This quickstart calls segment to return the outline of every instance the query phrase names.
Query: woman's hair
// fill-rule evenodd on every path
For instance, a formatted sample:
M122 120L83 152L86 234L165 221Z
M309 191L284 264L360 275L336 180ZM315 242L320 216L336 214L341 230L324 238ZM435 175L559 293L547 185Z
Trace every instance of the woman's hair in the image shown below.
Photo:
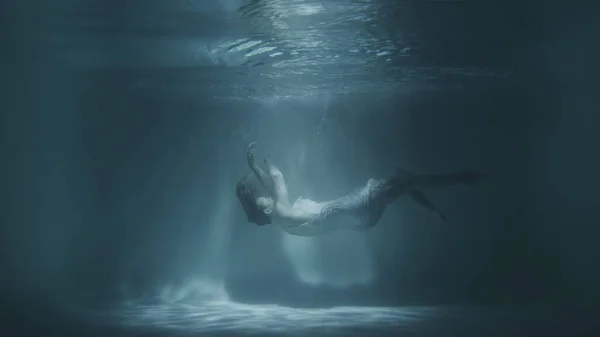
M260 196L257 187L251 180L252 173L248 173L237 182L236 189L236 195L240 202L247 217L248 222L254 223L259 226L267 225L272 223L271 218L265 214L263 210L257 206L257 200Z

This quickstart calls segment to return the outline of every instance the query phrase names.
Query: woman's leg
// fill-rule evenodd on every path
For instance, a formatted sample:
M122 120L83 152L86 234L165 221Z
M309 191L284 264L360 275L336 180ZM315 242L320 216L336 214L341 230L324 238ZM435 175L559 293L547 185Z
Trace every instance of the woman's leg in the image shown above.
M472 172L462 172L442 174L413 174L399 167L393 176L389 179L383 181L380 193L390 202L402 194L407 192L424 188L431 188L442 187L457 184L464 184L470 186L477 184L485 177L483 174Z
M458 173L422 175L417 175L414 179L413 183L417 186L426 187L442 187L455 184L464 184L470 186L475 185L485 178L483 174L472 172L456 172Z
M313 220L322 222L334 215L342 213L357 216L361 219L362 227L368 228L374 226L380 219L387 205L405 192L416 202L427 209L437 214L443 221L446 217L437 209L419 189L427 187L437 187L460 183L472 185L484 178L481 174L465 172L459 173L428 175L413 174L399 168L391 179L383 180L370 179L364 187L349 194L326 203L319 215Z
M413 200L426 209L431 212L436 213L441 220L444 221L446 220L445 215L435 207L431 201L426 197L422 191L416 190L411 190L410 192L409 190L409 195Z

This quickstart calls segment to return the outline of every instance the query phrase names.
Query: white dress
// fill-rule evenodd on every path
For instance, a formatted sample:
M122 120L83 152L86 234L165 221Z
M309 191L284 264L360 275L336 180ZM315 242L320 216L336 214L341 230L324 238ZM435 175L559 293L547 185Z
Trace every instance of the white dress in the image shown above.
M365 186L343 197L331 201L323 202L316 202L312 200L300 197L296 199L290 210L291 218L304 219L303 221L291 221L287 218L279 217L276 221L281 227L286 232L293 235L306 236L313 236L320 235L343 229L346 230L364 230L369 228L376 223L385 208L385 204L379 205L371 202L373 193L379 185L378 181L370 179Z

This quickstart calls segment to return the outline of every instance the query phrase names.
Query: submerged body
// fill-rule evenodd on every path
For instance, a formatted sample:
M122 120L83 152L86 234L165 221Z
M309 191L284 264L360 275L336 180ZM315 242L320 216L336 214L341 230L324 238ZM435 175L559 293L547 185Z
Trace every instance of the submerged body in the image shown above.
M399 168L391 178L381 180L369 179L364 186L344 196L330 201L318 202L309 199L299 198L292 204L289 200L287 185L281 171L275 166L265 160L266 173L255 163L251 144L249 148L247 157L248 163L253 173L258 180L269 192L269 197L258 196L255 187L245 178L238 182L237 195L249 220L260 226L273 223L278 225L286 232L293 235L306 236L316 236L339 230L365 230L374 226L379 220L388 204L395 200L401 195L406 194L416 202L430 211L436 213L443 221L445 218L426 197L420 189L427 187L437 187L460 183L471 185L479 181L483 176L479 174L466 172L434 175L420 175L411 173Z

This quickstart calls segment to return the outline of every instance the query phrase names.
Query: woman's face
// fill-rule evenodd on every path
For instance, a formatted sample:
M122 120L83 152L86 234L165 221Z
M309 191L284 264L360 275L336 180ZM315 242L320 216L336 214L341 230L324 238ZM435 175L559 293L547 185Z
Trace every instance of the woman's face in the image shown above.
M258 207L266 214L270 214L274 206L274 204L272 199L268 197L258 197L256 201Z

